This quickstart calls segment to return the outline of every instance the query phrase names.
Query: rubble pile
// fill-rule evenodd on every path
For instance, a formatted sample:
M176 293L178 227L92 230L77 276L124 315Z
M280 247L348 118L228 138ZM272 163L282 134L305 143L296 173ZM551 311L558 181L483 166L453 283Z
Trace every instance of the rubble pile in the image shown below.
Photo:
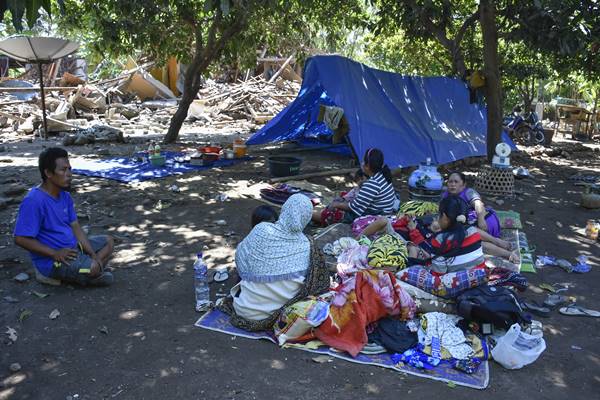
M78 80L63 78L58 83L69 86L49 87L45 96L48 134L62 136L64 145L82 145L101 142L125 142L130 135L164 134L168 128L172 117L178 107L179 100L168 87L156 79L147 71L152 65L146 64L123 72L114 78L89 82ZM217 128L228 126L254 130L272 118L295 98L300 88L300 83L282 78L267 80L261 76L247 77L245 81L239 80L235 83L222 83L207 79L189 109L186 122L194 126L206 126ZM0 93L0 130L4 133L14 133L25 135L42 134L43 129L41 101L37 82L6 80Z

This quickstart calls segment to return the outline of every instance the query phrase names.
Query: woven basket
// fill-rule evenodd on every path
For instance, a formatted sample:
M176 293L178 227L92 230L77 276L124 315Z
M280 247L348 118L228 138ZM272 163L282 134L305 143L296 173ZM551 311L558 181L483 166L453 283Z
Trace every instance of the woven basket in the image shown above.
M502 169L493 167L485 164L479 171L476 180L476 185L478 192L494 195L510 196L510 197L514 196L514 177L512 169Z

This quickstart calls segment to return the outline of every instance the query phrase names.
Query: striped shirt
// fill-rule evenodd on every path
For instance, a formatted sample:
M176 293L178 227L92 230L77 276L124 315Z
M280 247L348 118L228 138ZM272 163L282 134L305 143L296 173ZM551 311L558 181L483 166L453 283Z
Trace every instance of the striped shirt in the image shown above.
M474 227L468 227L462 243L457 243L453 234L442 232L438 233L431 241L432 250L434 257L432 258L430 267L432 272L445 273L460 271L484 266L484 258L479 231Z
M387 181L380 171L363 183L355 198L349 204L350 209L359 216L370 215L392 214L399 208L400 202L396 195L392 184Z

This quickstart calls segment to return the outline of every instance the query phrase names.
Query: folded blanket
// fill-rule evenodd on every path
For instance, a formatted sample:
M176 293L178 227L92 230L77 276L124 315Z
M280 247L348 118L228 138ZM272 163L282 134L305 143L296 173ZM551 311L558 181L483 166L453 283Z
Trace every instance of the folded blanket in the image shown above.
M364 270L357 273L343 282L338 288L330 307L330 315L315 331L315 336L324 343L334 348L346 351L355 358L368 341L366 326L386 316L396 316L403 320L409 319L414 316L416 308L415 302L400 286L392 273L381 270Z

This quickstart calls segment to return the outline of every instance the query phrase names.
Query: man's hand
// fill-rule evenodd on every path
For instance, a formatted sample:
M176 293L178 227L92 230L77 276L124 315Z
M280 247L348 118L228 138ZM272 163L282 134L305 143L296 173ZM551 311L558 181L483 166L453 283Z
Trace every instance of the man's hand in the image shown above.
M68 263L68 261L74 260L77 256L77 252L75 249L63 248L62 249L56 250L55 251L52 257L55 261L64 262L64 263Z

